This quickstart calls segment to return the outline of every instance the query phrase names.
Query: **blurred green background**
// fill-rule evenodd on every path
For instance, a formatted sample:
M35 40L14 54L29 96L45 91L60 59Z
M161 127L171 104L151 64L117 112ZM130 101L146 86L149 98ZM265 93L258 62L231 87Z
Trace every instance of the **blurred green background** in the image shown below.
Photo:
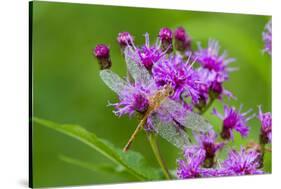
M245 107L244 111L251 107L257 112L257 105L261 104L265 111L271 111L271 58L266 54L262 54L263 42L261 36L264 26L271 17L265 16L187 11L121 7L61 3L35 2L33 4L33 50L32 54L33 84L33 116L51 120L60 123L78 124L95 133L100 137L107 139L120 148L125 144L136 126L137 121L126 117L118 118L112 113L112 107L107 107L108 101L114 102L117 100L115 94L106 87L99 77L99 67L92 55L92 48L99 43L104 43L110 45L113 65L112 69L120 75L125 75L125 64L116 41L117 33L123 31L129 31L135 36L136 44L142 44L144 40L143 34L148 31L154 42L160 28L164 26L175 28L179 26L184 26L194 41L193 46L196 47L196 41L202 41L205 47L208 38L218 39L223 49L227 49L231 57L235 57L237 61L231 66L238 67L239 71L231 73L230 79L224 86L238 98L237 102L229 102L237 107L241 102ZM60 154L98 164L108 163L106 158L74 139L54 131L34 124L33 129L33 179L35 187L96 184L135 181L133 177L121 177L117 175L95 172L66 163L58 158ZM152 166L158 166L144 134L140 133L134 143L131 149L141 152ZM180 152L162 139L160 147L170 169L176 169L176 159ZM258 120L253 120L249 122L251 128L250 139L257 140L260 126ZM216 130L220 130L221 123L217 118L211 115L210 111L204 115L213 123ZM238 147L248 141L235 134L235 141L232 145ZM271 172L271 155L266 153L266 171ZM217 101L214 105L221 110L221 103Z

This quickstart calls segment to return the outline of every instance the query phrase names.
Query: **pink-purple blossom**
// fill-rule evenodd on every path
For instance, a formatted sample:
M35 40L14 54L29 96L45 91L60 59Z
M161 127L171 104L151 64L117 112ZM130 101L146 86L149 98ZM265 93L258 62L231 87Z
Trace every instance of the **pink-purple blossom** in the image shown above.
M232 97L232 94L224 89L223 87L223 83L227 80L229 76L229 72L236 70L227 66L231 63L235 61L235 60L236 59L227 57L227 54L225 50L221 55L220 52L220 47L218 41L214 40L209 40L207 48L203 48L199 42L198 46L198 50L194 53L194 58L201 66L197 71L200 76L202 81L208 86L208 91L210 94L212 98L221 98L223 94Z
M233 62L234 62L235 59L227 57L227 54L225 50L221 55L220 52L220 46L218 42L218 41L209 39L207 48L202 48L201 44L199 42L198 46L198 50L196 51L194 56L197 58L197 62L201 64L203 68L207 69L211 72L215 72L218 76L217 75L218 82L221 82L227 79L229 70L228 65Z
M198 78L192 67L192 66L188 61L184 61L180 56L176 56L169 58L160 60L159 62L155 64L152 70L152 74L155 81L158 86L163 86L167 84L171 85L174 91L173 97L172 98L178 101L182 101L182 99L187 97L191 97L192 101L196 103L197 103L199 98L199 94L197 82Z
M177 174L178 178L183 179L192 178L201 177L201 173L202 171L201 165L203 162L205 158L205 151L199 147L195 146L191 146L191 147L186 148L184 152L184 159L180 160L177 161L178 165Z
M249 132L249 127L247 126L247 122L255 115L253 115L246 117L249 112L250 114L251 110L249 110L243 113L241 112L243 106L240 106L239 110L235 110L237 109L234 107L229 107L226 105L224 105L224 115L220 114L215 108L213 112L218 118L219 118L223 121L221 135L222 138L227 140L229 139L233 139L233 132L234 130L240 133L242 135L241 136L245 137L247 136Z
M155 90L156 89L149 88L149 86L145 86L141 84L137 83L135 84L131 84L125 88L124 89L119 96L119 100L120 100L118 103L112 104L115 108L116 109L114 112L117 116L121 116L126 115L132 116L135 112L143 113L146 111L149 105L149 96L151 96Z
M140 64L144 65L146 69L150 71L155 63L159 61L164 56L166 52L163 52L161 49L161 44L159 40L159 38L156 42L156 43L151 45L150 42L148 33L146 33L145 36L145 43L144 45L140 47L136 47L134 43L132 41L132 46L128 47L131 48L130 54L131 58L136 64Z
M228 156L226 160L222 163L222 167L220 171L227 176L246 175L258 174L262 174L263 172L262 170L258 169L259 165L259 160L258 160L260 155L259 153L253 150L247 150L243 148L242 147L240 151L232 150L228 153Z
M220 176L224 175L222 169L212 168L205 168L204 169L203 164L206 158L206 151L202 148L198 146L192 146L186 147L184 150L184 155L183 159L178 160L177 163L178 164L177 171L177 177L181 179L197 178L202 177L207 177Z
M205 150L205 158L204 167L212 167L214 164L214 159L217 151L221 150L224 145L224 143L220 142L216 142L217 136L214 130L210 130L209 132L205 133L198 134L196 135L195 133L195 137L198 144L201 148Z

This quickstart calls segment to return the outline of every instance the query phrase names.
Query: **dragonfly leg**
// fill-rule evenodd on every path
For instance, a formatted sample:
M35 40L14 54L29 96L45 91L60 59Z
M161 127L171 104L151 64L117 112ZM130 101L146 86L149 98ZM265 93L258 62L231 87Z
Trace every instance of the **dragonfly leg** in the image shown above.
M129 151L128 150L130 147L137 134L144 126L144 123L145 125L147 119L142 119L131 136L127 143L123 149L123 152Z

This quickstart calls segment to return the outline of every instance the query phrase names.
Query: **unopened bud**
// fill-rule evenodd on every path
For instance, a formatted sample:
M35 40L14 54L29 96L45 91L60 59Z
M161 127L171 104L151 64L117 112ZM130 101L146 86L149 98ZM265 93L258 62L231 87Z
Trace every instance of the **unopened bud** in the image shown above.
M120 32L118 35L117 40L121 48L123 49L129 45L131 46L133 44L133 40L134 40L132 35L128 32Z
M162 27L159 33L159 37L161 41L161 46L162 50L167 52L168 53L172 52L173 51L172 40L172 32L169 28L165 27L163 29Z
M110 51L108 47L109 46L107 46L103 44L98 44L93 51L94 56L96 57L100 65L100 69L102 70L104 69L108 69L110 68L112 63L111 62L110 55Z
M187 34L184 28L182 27L178 27L175 31L174 35L175 39L175 48L179 51L184 52L182 51L190 50L191 46L191 39Z
M222 83L218 82L213 82L210 87L209 92L209 94L212 99L216 99L217 98L222 94L223 90L223 88Z

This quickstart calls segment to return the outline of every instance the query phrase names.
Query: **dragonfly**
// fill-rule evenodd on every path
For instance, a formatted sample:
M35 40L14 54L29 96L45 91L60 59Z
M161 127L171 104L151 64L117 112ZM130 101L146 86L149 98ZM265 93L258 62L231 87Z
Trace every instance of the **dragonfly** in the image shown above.
M154 94L149 97L149 106L146 111L143 115L142 118L123 149L124 153L127 151L138 134L147 122L148 119L152 120L155 132L160 136L178 148L182 149L187 146L191 145L190 138L186 132L185 128L191 129L192 131L199 132L207 132L213 127L203 117L196 113L188 110L184 111L184 115L178 116L182 111L183 107L180 103L173 100L169 98L173 93L172 86L168 84L163 87L156 90ZM125 50L125 59L128 71L130 75L135 82L141 82L145 86L150 85L155 83L151 75L143 65L136 62L137 61L135 55L133 58L133 50L128 47ZM118 95L122 95L122 91L127 89L130 85L130 81L123 79L109 69L105 69L100 71L100 76L104 83L113 91ZM160 118L164 116L172 119L166 120Z

